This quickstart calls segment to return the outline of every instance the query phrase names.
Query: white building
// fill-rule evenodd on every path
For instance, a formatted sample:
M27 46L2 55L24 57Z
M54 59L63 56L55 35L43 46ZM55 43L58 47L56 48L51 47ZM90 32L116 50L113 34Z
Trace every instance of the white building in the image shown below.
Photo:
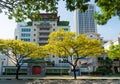
M29 42L33 42L40 45L44 45L48 43L48 37L51 32L56 31L60 28L62 28L66 31L69 31L70 30L69 21L62 21L58 20L61 18L58 16L57 17L57 13L42 13L40 14L41 20L41 21L26 22L18 23L17 28L15 30L15 39L23 40L24 41ZM61 58L55 56L51 56L49 60L50 60L50 61L55 63L55 66L67 66L68 64L69 63L64 63L64 65L61 61L60 62Z
M67 21L59 21L60 17L57 16L57 13L42 13L40 14L41 20L42 21L36 21L25 23L26 22L22 23L18 23L17 28L15 30L15 39L23 40L29 42L33 42L40 45L46 45L44 44L48 43L48 37L51 32L56 31L59 29L57 28L62 28L66 31L70 30L69 22Z
M120 44L120 37L116 38L118 39L108 41L108 42L104 44L104 48L105 50L109 50L109 49L111 45L115 45Z
M88 9L84 12L80 12L80 10L79 9L75 10L74 15L74 28L76 29L76 33L79 34L81 34L89 32L93 32L97 33L97 28L96 23L93 17L93 16L95 12L95 6L93 4L89 4Z
M3 66L8 66L9 62L8 64L9 60L8 62L8 57L0 53L0 74L1 76L3 71L4 73L4 69Z

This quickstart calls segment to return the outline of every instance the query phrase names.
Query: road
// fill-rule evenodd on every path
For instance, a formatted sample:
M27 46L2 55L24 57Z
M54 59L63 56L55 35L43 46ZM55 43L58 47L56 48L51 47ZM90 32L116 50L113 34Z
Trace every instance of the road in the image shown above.
M0 84L32 84L33 80L0 80Z
M0 80L0 84L120 84L120 80L112 80L114 79L110 80L112 79L106 80L99 79L95 80L91 79L93 80L89 79L86 79L82 80L84 79L80 80L79 79L77 80L70 80L72 79L65 80L61 79L55 80L57 79L53 80L47 80L49 79L41 80L17 80L13 79L15 80Z

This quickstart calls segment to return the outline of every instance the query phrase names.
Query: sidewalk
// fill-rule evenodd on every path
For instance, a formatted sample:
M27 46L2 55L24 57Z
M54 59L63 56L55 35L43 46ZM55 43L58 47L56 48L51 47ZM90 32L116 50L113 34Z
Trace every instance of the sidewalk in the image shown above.
M71 79L71 80L75 78L71 76L47 76L43 77L35 76L25 76L27 75L23 76L24 75L21 76L20 74L19 79L24 80L30 80L43 79L41 80L46 79L51 79L52 80L57 79L61 79L66 80L67 79ZM102 79L100 80L104 79L102 80L109 80L107 79L114 80L120 80L120 77L100 77L86 76L77 76L77 79L87 79L85 80L90 79L99 79L97 80ZM0 76L0 80L14 80L15 78L15 76Z

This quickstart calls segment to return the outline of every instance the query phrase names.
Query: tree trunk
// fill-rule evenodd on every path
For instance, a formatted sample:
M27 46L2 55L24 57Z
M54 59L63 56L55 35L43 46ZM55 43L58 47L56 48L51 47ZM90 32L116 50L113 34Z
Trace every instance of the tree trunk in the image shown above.
M70 63L68 60L66 61L73 67L74 79L77 79L76 73L76 69L78 58L75 60L75 63L72 63L72 59ZM72 56L71 55L71 57L72 57Z
M118 60L119 62L118 73L120 73L120 59Z
M74 78L75 79L77 79L76 74L76 66L73 66Z
M16 77L14 77L18 80L19 79L19 75L20 65L17 65L19 66L15 66L17 67L16 72Z

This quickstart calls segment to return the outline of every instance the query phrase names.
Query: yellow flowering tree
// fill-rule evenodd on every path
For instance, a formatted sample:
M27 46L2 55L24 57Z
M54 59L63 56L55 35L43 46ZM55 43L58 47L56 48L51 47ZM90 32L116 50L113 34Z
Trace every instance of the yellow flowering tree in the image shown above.
M63 30L61 29L56 32L51 33L49 37L49 42L47 46L46 44L46 48L48 48L48 50L51 54L55 54L56 56L60 55L58 56L70 56L72 60L73 55L76 58L74 63L72 62L73 60L70 61L66 59L67 62L73 67L74 77L76 80L76 71L77 61L78 61L80 57L94 56L98 56L102 54L101 53L105 52L104 51L100 46L101 46L101 42L98 40L87 38L86 35L82 34L80 35L76 35L76 33L68 31L66 32Z
M16 79L18 79L19 71L23 63L24 58L27 58L25 57L30 58L36 58L45 55L44 51L43 53L43 48L33 43L28 42L24 42L20 40L0 40L0 51L11 59L11 60L16 66L17 67L16 72Z

